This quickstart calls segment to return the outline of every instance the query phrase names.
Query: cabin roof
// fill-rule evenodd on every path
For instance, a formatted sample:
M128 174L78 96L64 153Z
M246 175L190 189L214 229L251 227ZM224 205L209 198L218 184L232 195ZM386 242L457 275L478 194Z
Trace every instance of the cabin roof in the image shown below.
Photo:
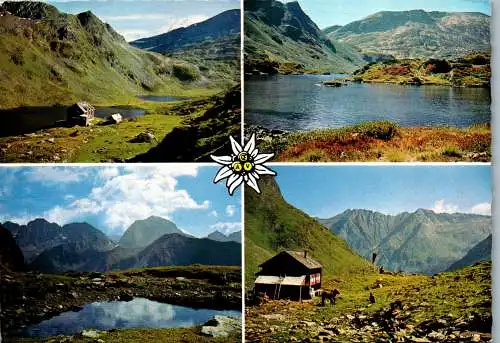
M322 268L322 265L318 262L312 258L311 258L309 254L305 254L304 251L284 251L291 256L299 262L305 266L310 269Z
M304 266L309 269L315 269L322 268L322 265L303 251L284 251L279 254L273 257L269 260L261 264L260 267L264 266L269 261L273 259L277 256L284 254L288 255Z
M85 101L81 101L76 103L76 106L82 110L82 111L95 110L95 108L87 102Z

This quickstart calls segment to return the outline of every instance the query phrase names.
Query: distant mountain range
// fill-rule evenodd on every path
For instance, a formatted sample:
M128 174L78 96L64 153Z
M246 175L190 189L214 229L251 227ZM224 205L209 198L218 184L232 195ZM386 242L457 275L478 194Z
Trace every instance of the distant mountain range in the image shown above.
M447 270L451 265L463 258L476 245L487 238L492 232L492 217L472 214L449 214L445 213L439 214L429 210L420 209L413 213L403 213L393 216L367 210L348 210L331 218L318 220L335 234L342 238L363 257L371 258L373 252L378 254L376 265L383 265L386 270L424 273L433 274ZM468 262L475 262L489 256L474 253Z
M112 241L101 231L86 223L74 223L61 226L55 223L50 223L44 219L39 218L32 221L25 225L20 225L10 222L6 222L2 225L9 230L13 235L17 244L21 249L27 263L31 262L41 253L46 250L65 244L77 244L80 250L92 249L96 251L109 251L117 245Z
M328 37L356 47L366 54L375 53L391 55L397 58L441 58L452 59L462 57L473 52L490 52L490 31L491 17L481 13L459 12L427 12L423 10L413 10L411 11L385 11L376 13L361 20L355 21L344 26L333 26L322 30Z
M357 50L345 44L328 38L318 27L303 11L298 2L291 2L285 3L274 0L245 0L245 73L258 71L270 73L279 71L284 73L305 70L340 72L350 72L365 64Z
M214 231L207 236L207 238L215 241L224 242L232 241L234 242L241 243L241 236L242 232L240 231L234 232L228 235L225 234L219 231Z
M236 84L240 79L241 16L240 9L228 10L206 20L189 26L176 29L162 34L147 38L143 38L129 43L138 48L156 52L172 57L187 61L197 66L202 73L214 83L225 84L226 80L230 80Z
M104 271L140 267L149 267L167 265L211 264L224 265L241 265L241 245L233 241L221 242L205 238L199 239L188 235L179 230L174 223L162 218L153 216L147 219L134 222L120 239L120 246L116 244L102 232L85 223L68 224L62 227L54 223L50 223L43 219L37 219L25 225L20 225L10 222L4 223L4 227L13 234L13 238L21 249L29 268L50 273L69 271Z
M228 37L235 36L239 38L240 30L240 9L234 9L228 10L199 23L193 24L187 27L182 27L162 34L147 38L143 38L131 42L131 45L139 48L162 53L171 53L184 48L190 45L197 44L208 41L214 42L220 39L224 39Z

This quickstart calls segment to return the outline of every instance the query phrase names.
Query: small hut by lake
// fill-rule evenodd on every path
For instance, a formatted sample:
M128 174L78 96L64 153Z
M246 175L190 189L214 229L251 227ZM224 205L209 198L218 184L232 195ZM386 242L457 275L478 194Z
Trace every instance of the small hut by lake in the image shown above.
M254 289L256 293L264 293L271 299L286 299L299 300L312 298L321 287L322 269L322 265L311 257L307 251L283 251L260 265L261 270L256 275L257 277L254 284Z
M91 121L95 118L95 108L87 102L82 101L75 104L68 108L67 113L67 122L71 125L87 126L91 125Z

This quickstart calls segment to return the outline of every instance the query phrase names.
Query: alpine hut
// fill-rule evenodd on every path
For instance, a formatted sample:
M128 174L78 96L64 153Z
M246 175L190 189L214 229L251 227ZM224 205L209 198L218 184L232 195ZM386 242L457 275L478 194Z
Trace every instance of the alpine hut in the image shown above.
M256 275L257 277L254 284L254 291L257 293L264 293L271 299L282 299L286 298L294 300L299 300L311 298L315 296L317 290L321 288L322 265L312 258L307 251L283 251L260 265L261 270Z
M91 123L95 116L95 108L87 102L82 101L75 104L68 108L67 113L67 121L70 125L89 126Z

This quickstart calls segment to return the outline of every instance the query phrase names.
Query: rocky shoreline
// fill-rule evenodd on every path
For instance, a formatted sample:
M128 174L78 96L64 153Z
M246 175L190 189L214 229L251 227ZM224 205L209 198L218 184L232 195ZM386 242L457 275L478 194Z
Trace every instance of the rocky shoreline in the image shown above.
M2 273L0 283L2 298L2 306L0 315L1 333L14 332L28 325L38 323L66 311L78 311L86 304L99 301L112 301L117 300L128 301L136 297L141 297L160 302L197 308L224 309L241 309L241 273L233 268L211 276L203 275L197 276L189 275L183 276L181 271L176 277L157 269L139 271L108 273L79 273L59 275L40 274L35 272L21 273Z

